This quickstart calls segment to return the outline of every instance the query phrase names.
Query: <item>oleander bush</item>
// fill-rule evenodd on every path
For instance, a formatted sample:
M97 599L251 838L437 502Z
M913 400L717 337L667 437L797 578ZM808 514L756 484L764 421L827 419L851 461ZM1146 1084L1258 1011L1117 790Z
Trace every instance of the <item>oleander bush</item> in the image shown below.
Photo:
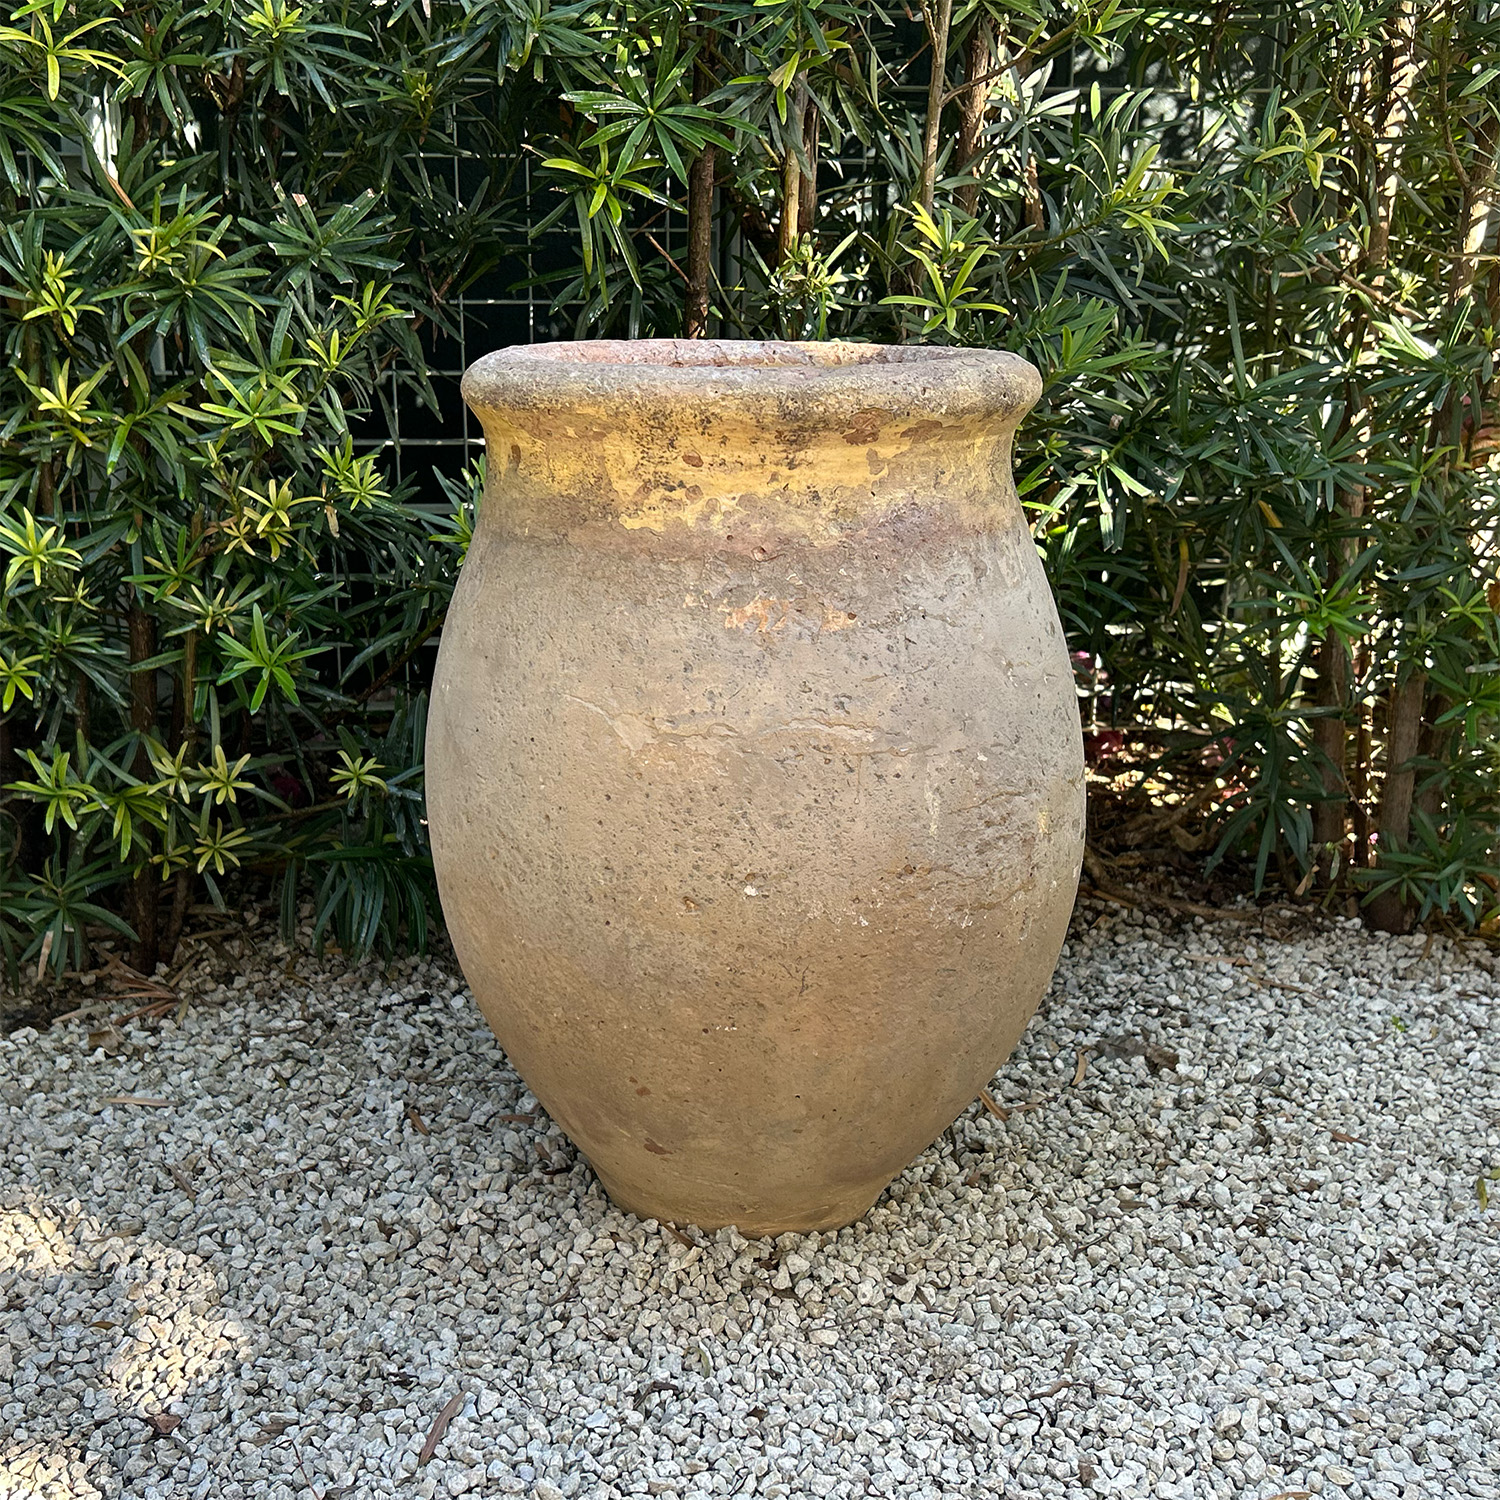
M1320 0L1299 7L1038 0L855 4L850 0L730 0L709 4L408 0L362 5L221 0L198 6L51 0L12 11L0 36L0 529L1 942L11 957L81 965L90 932L114 928L145 968L172 949L191 905L237 879L271 882L288 920L311 898L319 932L353 948L423 939L434 910L421 816L422 679L473 515L475 480L398 488L379 444L384 401L433 402L423 363L468 286L533 278L562 335L930 339L1019 350L1042 368L1047 388L1017 452L1023 497L1063 608L1100 762L1125 793L1122 844L1164 836L1261 886L1361 909L1388 930L1432 915L1482 925L1496 912L1500 671L1494 446L1500 13L1487 3Z
M403 669L440 622L459 558L455 533L391 490L378 456L353 441L378 381L393 371L402 401L430 400L417 330L472 259L472 215L428 181L410 148L442 101L412 70L426 40L420 9L393 28L388 12L282 4L134 5L46 3L14 10L0 35L0 517L0 771L10 793L0 809L0 937L8 955L82 965L90 927L119 931L145 971L173 949L191 903L246 870L274 878L289 916L311 895L319 930L354 948L424 935L433 902L420 795L424 696Z

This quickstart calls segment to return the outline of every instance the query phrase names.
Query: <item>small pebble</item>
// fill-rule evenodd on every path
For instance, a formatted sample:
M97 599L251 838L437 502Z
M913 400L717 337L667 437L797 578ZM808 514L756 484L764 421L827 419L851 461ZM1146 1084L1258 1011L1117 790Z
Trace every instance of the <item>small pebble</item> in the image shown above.
M1250 1500L1304 1492L1379 1500L1500 1500L1499 1186L1482 1209L1475 1183L1500 1168L1500 1065L1492 961L1477 944L1370 936L1356 923L1274 911L1212 925L1084 902L1043 1008L989 1088L1003 1119L975 1104L849 1229L750 1242L731 1230L671 1232L614 1208L579 1155L511 1070L450 961L352 963L263 939L199 959L174 983L187 1005L164 1020L124 1019L136 999L0 1040L0 1493L54 1500L276 1500L488 1496L951 1500L1108 1495L1168 1500Z

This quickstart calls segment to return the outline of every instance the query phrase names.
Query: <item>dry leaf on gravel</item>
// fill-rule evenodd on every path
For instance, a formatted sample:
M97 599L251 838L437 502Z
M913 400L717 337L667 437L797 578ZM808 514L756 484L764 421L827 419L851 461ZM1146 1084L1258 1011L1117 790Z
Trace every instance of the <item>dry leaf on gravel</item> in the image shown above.
M256 1446L264 1446L278 1438L289 1429L295 1426L297 1420L294 1416L280 1415L273 1415L264 1422L260 1431L252 1441Z
M120 1028L112 1024L108 1024L102 1028L90 1031L87 1035L87 1051L103 1050L108 1055L114 1055L125 1044L125 1037Z
M978 1096L981 1103L988 1112L1001 1121L1009 1120L1010 1111L997 1103L987 1089L981 1089Z
M437 1415L419 1454L419 1465L424 1464L430 1460L454 1416L460 1411L466 1398L465 1393L461 1392L452 1398Z

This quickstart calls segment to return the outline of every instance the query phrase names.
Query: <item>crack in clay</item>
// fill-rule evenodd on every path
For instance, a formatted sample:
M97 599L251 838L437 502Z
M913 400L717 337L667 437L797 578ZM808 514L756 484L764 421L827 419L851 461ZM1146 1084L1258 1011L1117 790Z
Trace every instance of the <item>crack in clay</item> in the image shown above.
M727 724L716 722L700 728L658 724L656 720L632 713L612 713L601 705L568 693L564 698L600 715L632 754L663 740L692 741L760 740L779 734L817 732L858 741L872 739L877 730L867 725L835 723L816 719L794 719L747 733ZM904 758L914 753L914 746L872 745L863 746L840 746L839 754L861 758L888 755Z
M845 759L858 760L891 757L904 760L914 756L935 756L973 753L973 747L871 743L879 732L875 726L802 717L756 729L742 730L719 720L702 725L663 724L654 718L629 712L613 713L598 703L567 693L564 697L603 718L632 755L657 743L676 741L698 750L705 747L690 742L740 742L741 753L753 753L747 744L786 734L824 734L842 742L833 751ZM980 800L949 809L952 814L980 810L987 802L1026 798L1034 794L1025 789L998 788Z
M754 732L757 739L784 732L803 732L811 730L829 733L836 736L841 735L870 739L878 732L871 726L859 724L832 722L814 718L797 718Z
M1029 799L1035 795L1035 788L995 788L978 801L953 807L951 810L954 814L980 810L993 802L1020 798Z
M684 739L740 739L740 731L729 725L720 723L711 724L703 728L681 729L676 727L662 728L653 720L631 713L612 714L600 705L568 693L565 698L602 716L633 755L662 738Z

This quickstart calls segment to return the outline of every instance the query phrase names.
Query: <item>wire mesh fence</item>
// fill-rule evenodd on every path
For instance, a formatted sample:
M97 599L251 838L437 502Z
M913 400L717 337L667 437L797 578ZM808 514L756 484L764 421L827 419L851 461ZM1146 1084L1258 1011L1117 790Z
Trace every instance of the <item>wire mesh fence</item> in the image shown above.
M387 372L373 412L360 430L360 445L386 453L389 473L421 505L446 506L440 475L455 482L483 452L483 432L462 401L459 384L466 367L485 353L508 346L573 337L581 308L555 302L555 284L578 260L571 220L546 230L537 230L554 203L526 160L517 172L516 240L489 270L447 300L448 330L427 326L422 340L437 408L415 402L395 370ZM1155 89L1147 107L1158 118L1171 120L1164 154L1188 165L1208 123L1203 103L1159 78L1137 68L1128 54L1102 59L1084 47L1057 60L1047 87L1060 95L1097 91L1103 105L1129 88ZM722 214L714 215L715 300L722 336L733 337L755 324L752 304L765 293L763 269L745 238ZM852 138L842 150L819 161L818 197L837 194L854 223L875 216L874 195L885 187L878 151ZM686 253L686 220L676 207L662 210L641 248L653 272L678 276ZM464 205L485 180L484 165L459 139L455 149L423 155L429 172L443 174L457 203ZM925 107L926 80L919 65L892 93L887 105L895 114L907 105L917 117ZM1243 58L1246 67L1264 66L1268 79L1275 40L1272 27L1265 35L1265 58ZM439 138L454 141L454 131L438 132Z

